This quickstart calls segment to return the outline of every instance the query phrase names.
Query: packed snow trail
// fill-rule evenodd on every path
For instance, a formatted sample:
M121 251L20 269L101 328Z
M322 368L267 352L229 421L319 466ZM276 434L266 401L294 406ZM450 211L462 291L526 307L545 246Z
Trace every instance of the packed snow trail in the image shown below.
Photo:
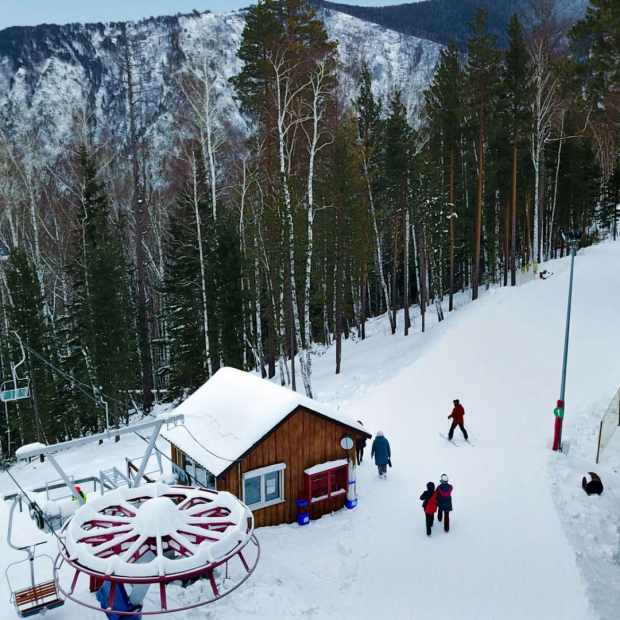
M618 609L617 588L602 560L608 549L593 559L594 570L580 574L569 538L578 540L581 533L570 526L577 509L591 528L606 518L605 537L585 533L593 543L603 546L613 539L614 484L599 498L587 498L579 488L581 474L593 467L593 456L575 463L572 454L582 437L583 414L608 401L620 384L620 331L617 327L617 310L620 305L620 244L608 243L581 251L576 260L564 438L571 449L568 455L552 453L553 407L559 391L569 260L554 261L549 268L555 274L545 281L534 280L516 288L490 290L474 303L463 304L443 322L420 335L418 319L414 336L389 336L386 317L369 322L367 341L343 343L343 374L334 376L333 348L315 360L314 386L319 398L340 406L342 411L362 421L371 432L382 429L391 443L393 468L388 470L388 480L380 480L370 458L369 444L358 476L360 503L354 511L344 510L301 527L294 524L258 529L263 555L255 574L240 590L216 604L175 618L204 620L297 619L340 620L344 618L404 620L589 619L611 620ZM436 522L431 537L427 539L419 496L430 479L436 483L445 471L454 486L450 534ZM439 435L448 433L452 398L459 398L466 409L465 424L474 445L454 447ZM50 620L101 620L101 615L69 603L48 615ZM554 489L566 491L559 503L568 514L562 519L554 501ZM123 442L111 446L109 454L122 461ZM183 597L198 597L202 583L190 587ZM592 610L587 594L598 597ZM455 430L455 441L463 443L459 428ZM6 510L0 509L0 525L4 525ZM7 598L6 585L1 584L0 595Z
M359 532L358 545L368 544L369 531L376 551L369 570L357 593L361 608L386 617L413 618L588 618L591 614L574 557L555 507L547 467L549 459L566 458L549 452L553 423L552 411L559 387L569 261L556 261L553 279L534 281L516 290L499 289L461 310L421 358L363 398L347 404L346 409L374 430L380 427L391 441L394 467L386 483L375 478L372 468L366 466L361 484L365 524L351 523ZM612 393L620 382L619 337L617 328L620 253L617 245L607 244L581 252L576 261L571 345L568 370L565 438L570 436L571 415L603 393ZM436 481L446 471L455 487L451 532L446 535L436 522L432 538L426 540L422 510L417 499L428 480ZM447 432L452 398L460 398L466 410L465 425L477 445L471 449L453 449L436 431ZM462 442L458 428L454 438Z

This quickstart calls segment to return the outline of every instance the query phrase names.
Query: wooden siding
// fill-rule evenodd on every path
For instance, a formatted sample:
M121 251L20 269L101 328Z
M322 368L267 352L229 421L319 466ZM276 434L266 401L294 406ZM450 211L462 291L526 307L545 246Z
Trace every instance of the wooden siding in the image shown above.
M241 481L243 473L277 463L286 463L284 475L284 503L253 510L255 521L257 527L296 521L297 509L295 500L304 496L304 469L328 461L344 458L345 454L340 445L340 441L346 434L355 440L364 434L306 409L299 407L259 443L244 457L217 478L217 489L229 491L242 499ZM315 519L322 515L343 508L346 497L344 494L334 498L312 503L310 512L311 518ZM173 445L172 460L179 464L182 456L182 452Z
M344 435L359 436L360 434L334 421L304 409L300 408L254 448L241 462L227 471L223 477L218 478L217 490L227 490L242 498L241 480L243 473L280 462L287 463L284 475L284 502L276 505L254 510L255 522L258 527L296 521L297 511L295 500L304 496L304 470L316 464L345 457L339 442ZM322 515L344 507L345 495L312 503L310 517L315 519Z

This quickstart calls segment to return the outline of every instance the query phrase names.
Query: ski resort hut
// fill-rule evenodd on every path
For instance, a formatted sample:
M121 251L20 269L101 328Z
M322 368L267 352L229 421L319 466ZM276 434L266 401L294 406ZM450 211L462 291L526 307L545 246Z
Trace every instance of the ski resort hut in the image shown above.
M241 499L253 512L256 526L273 525L295 521L297 516L297 499L306 499L309 504L310 517L315 518L344 506L348 482L346 454L341 445L342 437L349 436L355 442L358 438L371 437L361 425L323 404L245 372L230 368L222 368L174 411L185 416L185 424L162 432L163 436L171 443L171 456L176 474L181 480L189 474L203 485L232 493Z

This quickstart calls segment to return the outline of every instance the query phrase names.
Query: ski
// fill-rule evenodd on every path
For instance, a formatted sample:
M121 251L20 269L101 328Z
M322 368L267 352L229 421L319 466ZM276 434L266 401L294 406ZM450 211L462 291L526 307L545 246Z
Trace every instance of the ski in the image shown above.
M440 437L444 438L447 441L455 447L459 447L459 444L456 443L452 440L448 438L448 436L442 433L439 433Z

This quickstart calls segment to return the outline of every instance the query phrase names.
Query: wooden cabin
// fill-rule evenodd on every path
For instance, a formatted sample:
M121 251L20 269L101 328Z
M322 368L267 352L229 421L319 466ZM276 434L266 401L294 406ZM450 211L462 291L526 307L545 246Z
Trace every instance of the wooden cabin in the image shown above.
M311 520L345 506L348 483L348 458L355 458L354 450L347 453L340 444L343 437L350 437L354 442L372 437L361 424L344 416L330 407L246 372L230 368L222 368L204 385L179 406L174 412L185 415L185 425L162 431L162 435L170 442L174 469L179 479L230 492L240 498L253 511L256 527L294 522L298 514L297 499L308 501Z

